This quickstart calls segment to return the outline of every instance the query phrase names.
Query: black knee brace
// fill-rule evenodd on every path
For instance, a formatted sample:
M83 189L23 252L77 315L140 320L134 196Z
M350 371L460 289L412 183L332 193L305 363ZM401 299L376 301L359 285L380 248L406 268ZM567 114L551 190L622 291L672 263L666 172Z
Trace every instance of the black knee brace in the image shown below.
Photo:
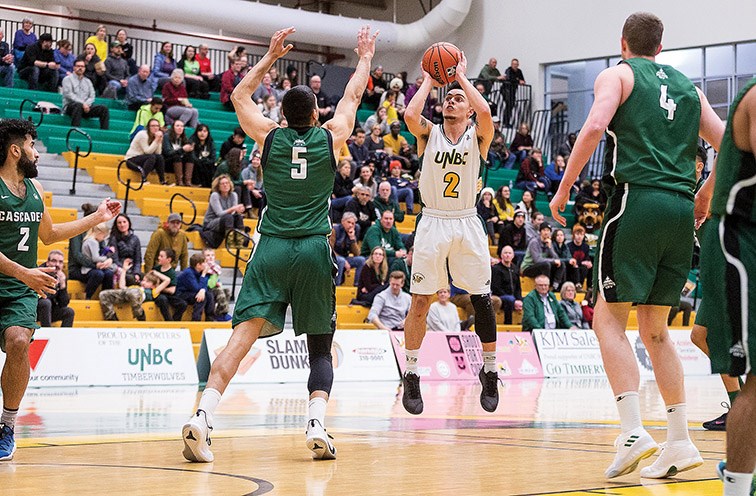
M470 295L471 302L475 311L475 331L482 343L489 343L496 342L496 322L490 294L483 295Z
M315 391L323 391L330 395L333 379L333 367L331 349L333 338L333 333L328 334L312 335L307 335L307 340L309 356L310 372L308 383L308 390L311 395Z

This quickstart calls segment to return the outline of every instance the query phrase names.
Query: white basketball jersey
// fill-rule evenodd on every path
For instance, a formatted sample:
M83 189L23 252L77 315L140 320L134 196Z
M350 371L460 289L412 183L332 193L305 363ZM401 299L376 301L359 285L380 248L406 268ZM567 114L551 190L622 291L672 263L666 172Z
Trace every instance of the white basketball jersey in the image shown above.
M476 130L474 126L469 126L457 143L452 143L444 133L442 124L436 124L431 129L423 155L419 186L423 206L431 209L447 211L456 211L475 208L479 187L478 182L481 171L481 160Z

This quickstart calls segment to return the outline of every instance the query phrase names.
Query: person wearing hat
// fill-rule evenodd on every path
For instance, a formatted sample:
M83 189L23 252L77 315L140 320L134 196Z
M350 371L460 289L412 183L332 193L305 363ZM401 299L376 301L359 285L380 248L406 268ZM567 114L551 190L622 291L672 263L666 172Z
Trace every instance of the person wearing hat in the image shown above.
M123 57L123 50L119 41L113 41L110 45L111 49L110 54L105 61L105 66L106 70L105 75L108 86L103 96L115 98L124 94L128 85L129 73L129 67L128 63Z
M400 156L403 145L408 144L406 139L400 134L401 128L401 121L395 120L390 125L390 133L383 137L386 152L395 156Z
M56 92L58 85L59 75L58 70L59 66L55 61L54 54L52 47L53 39L51 33L43 33L35 44L27 47L21 60L18 65L19 77L27 82L30 90L42 89L43 91Z
M564 280L565 272L565 268L554 249L552 245L551 235L552 227L546 222L542 222L539 227L539 236L530 241L522 263L521 270L522 275L526 277L535 277L539 275L545 275L550 278L553 289L558 290Z
M169 215L165 224L159 227L152 235L147 246L144 258L145 267L154 267L159 251L169 248L176 254L171 264L174 269L180 264L181 268L188 268L188 241L186 235L181 229L181 215L174 212Z
M512 246L515 256L514 261L517 265L522 261L528 247L527 238L527 231L525 227L526 218L524 210L517 209L514 214L513 221L505 225L501 230L497 248L499 254L504 246Z

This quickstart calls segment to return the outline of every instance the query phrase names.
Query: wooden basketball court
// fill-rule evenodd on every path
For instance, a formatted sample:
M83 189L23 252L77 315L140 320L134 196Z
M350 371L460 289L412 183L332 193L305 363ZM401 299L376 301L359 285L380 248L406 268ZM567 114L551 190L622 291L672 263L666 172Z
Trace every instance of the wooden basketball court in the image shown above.
M336 461L312 461L305 445L306 386L293 384L232 387L225 394L216 415L212 446L216 460L213 464L192 464L182 459L180 429L198 399L196 388L178 387L30 389L24 402L16 431L18 449L14 461L0 463L0 495L114 495L118 494L181 495L496 495L713 495L721 493L721 483L715 478L715 466L724 456L724 433L703 431L699 423L722 413L718 403L726 397L717 377L689 378L686 385L693 438L705 459L704 466L664 481L641 479L637 473L606 482L602 472L614 457L613 441L618 432L615 409L606 379L538 380L507 381L500 387L501 403L496 414L486 414L478 405L479 384L424 383L425 414L415 418L402 408L400 390L395 383L336 383L326 422L339 453ZM665 411L654 382L645 382L641 389L641 406L651 434L662 443Z

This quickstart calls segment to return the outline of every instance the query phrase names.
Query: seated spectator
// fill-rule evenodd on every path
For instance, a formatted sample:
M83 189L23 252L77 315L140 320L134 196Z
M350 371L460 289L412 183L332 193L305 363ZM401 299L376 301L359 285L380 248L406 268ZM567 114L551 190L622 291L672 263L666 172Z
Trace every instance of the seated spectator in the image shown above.
M442 288L436 292L438 300L430 305L426 321L427 331L438 332L456 332L461 331L460 319L457 307L450 300L450 290L446 288Z
M572 150L576 141L576 133L572 132L574 133L569 133L567 138L565 142L560 145L558 149L557 154L562 156L566 158L572 154Z
M522 161L516 180L516 184L519 189L527 190L532 192L536 190L542 191L550 195L551 193L551 181L546 177L542 161L542 155L540 150L535 147L530 155Z
M377 124L372 126L371 133L366 141L369 154L369 159L362 165L366 165L373 155L374 154L383 154L383 158L387 157L385 151L385 143L382 137L381 129L380 125Z
M164 105L167 109L166 114L166 118L169 123L175 120L181 120L189 127L196 128L198 121L198 111L192 105L188 98L186 87L184 83L184 75L182 69L175 69L171 74L170 81L162 86L162 93Z
M95 97L95 91L90 80L84 77L85 65L83 61L77 60L74 65L74 73L63 79L62 87L63 103L63 112L67 115L71 115L71 127L79 127L81 124L82 117L98 117L100 122L100 129L109 129L109 108L103 105L94 105Z
M375 247L380 246L384 248L390 266L394 258L403 258L406 254L406 249L401 237L394 224L394 216L392 210L386 210L381 214L380 221L372 225L365 234L363 240L360 254L367 257Z
M122 57L126 61L129 68L129 75L135 75L138 70L138 66L133 56L133 47L127 39L127 32L123 29L119 29L116 33L116 40L120 43L122 50ZM149 71L149 65L148 68Z
M392 105L400 118L403 120L404 113L406 106L406 101L405 96L401 91L405 83L398 77L394 77L389 83L389 91L385 92L381 95L380 104L382 106L384 105L386 100L388 100L392 92L395 98Z
M377 195L378 184L374 177L372 168L368 165L363 165L360 169L360 175L352 182L356 186L362 186L366 187L370 190L371 194L371 198L375 198Z
M115 311L115 305L127 304L131 307L133 316L136 320L145 321L146 319L142 303L155 300L170 283L170 279L158 271L149 271L138 285L127 285L125 271L131 269L132 263L127 259L124 263L124 270L120 273L118 289L102 290L99 295L100 304L103 312L104 320L111 321L119 320Z
M371 306L376 295L387 287L386 286L388 275L388 263L386 259L386 253L383 247L377 245L372 251L368 257L357 281L357 294L355 300L351 301L353 303Z
M395 258L389 268L389 272L399 271L405 274L405 280L403 290L404 291L409 294L411 281L410 279L412 268L414 246L409 245L407 250L407 254L402 258ZM405 241L405 245L409 244ZM414 240L414 235L412 239Z
M190 266L179 273L177 277L176 292L177 297L185 303L184 311L188 305L193 305L192 316L192 321L201 321L203 310L205 314L205 321L213 321L215 316L214 312L215 304L212 292L208 290L208 271L204 256L200 253L196 253L190 257L189 262Z
M247 53L245 47L241 46L237 46L232 49L227 55L228 65L231 66L236 62L242 60L247 60Z
M234 191L235 191L240 203L246 208L251 208L252 203L251 199L251 195L249 191L244 185L241 172L247 165L246 159L243 156L244 150L240 148L233 148L228 153L225 158L217 167L215 173L215 177L225 174L229 176L232 182Z
M260 150L253 150L248 166L241 170L242 188L243 193L246 189L245 195L249 202L244 204L247 212L251 214L251 208L257 208L259 212L263 210L266 204L266 199L264 189L263 171L261 167L261 155Z
M393 155L398 156L401 154L402 146L406 145L408 144L405 138L400 134L401 128L401 123L398 121L394 121L390 126L390 133L384 136L383 137L386 152Z
M551 279L554 290L558 290L564 279L565 269L564 264L562 264L553 248L551 238L551 228L549 224L545 222L541 224L539 231L540 236L530 241L528 245L528 249L523 260L521 270L522 275L526 277L535 277L539 275L545 275Z
M507 163L511 155L508 148L504 137L500 130L500 120L497 115L492 118L495 130L493 139L489 148L489 152L487 158L491 165L500 167Z
M237 193L233 191L233 185L228 175L222 173L213 180L207 212L205 213L201 236L205 244L213 248L219 247L223 242L227 233L234 228L244 230L243 215L245 211L245 206L239 203Z
M355 193L353 198L348 201L344 208L344 213L351 212L355 214L357 218L357 223L360 227L360 231L357 236L361 242L367 229L374 223L377 218L374 204L372 200L372 194L370 188L359 185L354 188Z
M292 85L291 81L287 78L283 78L280 85L277 88L277 92L278 102L282 101L284 95L291 89ZM282 115L282 120L284 119Z
M590 184L582 188L575 198L575 202L574 211L577 212L580 208L587 203L594 203L599 205L599 211L603 213L606 208L608 198L602 187L601 181L598 177L591 180Z
M57 48L54 52L54 57L55 61L58 65L59 81L61 84L64 78L73 73L73 69L76 56L72 51L72 45L70 41L64 39L57 42Z
M467 317L461 324L462 330L467 330L474 322L475 310L472 304L470 294L466 291L454 286L452 282L450 285L450 290L451 296L450 301L463 310ZM492 295L491 298L492 305L495 314L499 312L502 306L502 301L497 295Z
M81 256L87 261L81 266L79 274L70 273L70 278L79 280L86 283L85 295L87 300L91 298L101 285L103 289L112 289L116 265L112 257L112 250L104 243L109 233L109 229L105 223L101 223L90 229L84 238L81 248ZM69 250L69 258L72 255Z
M177 68L175 59L173 57L173 47L171 42L166 41L161 44L161 50L154 56L150 79L152 80L153 90L159 90L167 83L171 80L173 71Z
M103 94L104 97L113 98L124 98L127 89L130 72L128 63L123 57L123 51L120 42L114 40L111 44L111 52L109 57L105 61L105 77L108 85L107 89Z
M547 166L544 171L545 175L550 180L550 189L548 193L555 194L558 189L564 175L566 164L564 157L560 155L557 155L554 161Z
M515 205L511 202L511 188L507 185L502 185L497 192L492 203L495 208L498 219L499 232L506 223L511 223L514 219L514 214L516 209Z
M229 300L231 295L230 290L224 288L220 280L220 276L222 272L222 267L216 260L215 250L211 248L205 248L201 251L205 259L208 275L208 287L213 295L215 306L214 312L216 321L229 321L233 318L229 313Z
M513 311L522 311L522 295L519 270L513 262L514 258L514 250L508 245L503 247L500 253L500 262L492 266L491 291L492 294L498 296L501 300L504 313L504 324L508 325L512 324Z
M398 160L392 160L389 165L389 176L387 180L391 186L392 198L405 203L407 215L412 215L414 210L414 200L415 188L411 182L402 176L403 170L401 164ZM403 222L403 213L401 217L396 216L397 222Z
M387 180L380 183L378 190L378 196L373 201L376 208L376 214L378 217L382 216L382 213L386 211L392 211L395 222L401 222L404 220L405 214L397 202L392 199L392 189L390 184Z
M389 89L385 94L386 98L381 105L381 108L386 108L386 120L390 127L394 123L399 121L399 113L396 107L397 92L391 89Z
M276 123L280 123L282 117L280 104L279 106L276 95L269 94L264 97L262 103L260 104L262 113L263 115ZM347 146L345 142L345 147Z
M498 243L497 250L500 253L505 246L509 246L513 249L515 257L515 263L518 264L524 256L527 249L527 234L525 226L525 216L524 212L520 210L516 210L514 216L513 222L505 225L501 230Z
M487 187L481 191L480 198L476 206L477 213L486 224L486 228L489 238L489 244L495 244L495 235L499 228L499 219L496 208L493 204L493 188Z
M528 124L522 123L519 127L517 132L510 145L510 156L503 167L510 169L514 166L516 161L522 162L528 155L533 148L533 139L530 133L530 128Z
M589 282L592 269L592 258L590 255L590 249L584 241L586 232L584 228L579 224L574 224L572 231L572 241L567 244L572 257L577 263L577 267L571 266L567 268L567 280L573 282L578 290L582 290L584 282L588 279Z
M337 264L336 286L344 283L344 274L353 268L355 269L355 275L354 279L355 285L358 282L361 270L365 263L366 258L360 255L360 248L358 240L359 236L359 227L356 222L356 217L352 212L347 212L341 218L340 223L334 226L333 239L334 237L334 252Z
M246 145L244 144L246 137L244 130L240 127L236 127L233 132L232 135L227 138L227 140L222 143L220 150L220 160L225 160L228 152L233 148L246 148Z
M37 35L33 32L34 22L29 16L22 19L22 28L15 32L12 46L14 53L14 58L18 63L23 57L27 48L32 46L38 42Z
M388 287L376 295L370 309L368 316L368 320L379 329L388 330L403 330L406 316L409 312L411 301L410 295L401 290L406 276L401 272L397 271L390 274Z
M200 64L196 57L196 49L192 46L187 46L184 50L181 58L178 63L177 68L183 70L188 96L191 98L209 99L209 87L203 78L200 72Z
M228 70L223 73L221 77L220 100L226 109L233 111L234 109L233 104L230 99L230 96L234 89L241 81L244 75L242 73L244 66L243 62L240 60L236 60Z
M545 218L543 214L539 212L534 212L531 216L531 221L525 224L526 235L527 239L527 243L540 236L540 229L545 220Z
M84 75L86 77L91 81L97 93L101 95L107 84L105 76L106 70L103 59L100 59L96 52L96 48L93 44L89 43L85 45L84 52L77 57L77 60L83 60L86 65Z
M154 119L158 121L160 131L164 130L165 126L164 116L161 110L162 108L162 99L159 97L154 97L151 102L144 105L138 109L132 129L130 132L130 139L133 140L133 139L139 131L146 129L150 120Z
M126 88L125 100L129 110L138 110L143 106L151 103L153 99L153 90L152 83L150 79L150 69L148 65L143 65L138 68L137 73L129 78ZM162 99L160 99L161 104L160 108L162 108Z
M383 67L379 65L372 72L368 81L365 93L362 99L362 103L363 103L370 108L375 108L379 107L381 95L388 89L387 83L383 78Z
M567 280L566 275L570 272L578 269L577 259L573 258L570 250L565 240L565 235L562 229L556 228L552 234L552 246L561 263L565 268L565 280Z
M116 265L121 268L125 274L126 280L126 286L132 286L140 283L143 276L142 269L142 258L141 243L138 237L133 231L130 218L125 214L120 213L116 218L111 229L108 245L113 249L113 259ZM130 268L125 270L125 263L130 261Z
M536 329L574 329L576 328L569 319L562 306L560 305L555 296L550 290L549 279L547 275L538 275L535 279L535 288L523 298L523 310L522 331L527 332Z
M561 289L561 300L559 303L567 316L573 327L580 329L589 329L590 326L584 317L581 304L575 301L576 293L576 289L574 284L570 282L565 282Z
M263 77L260 85L253 93L252 98L254 102L260 104L264 102L267 97L272 96L277 98L278 94L275 88L272 83L272 79L269 73L266 73Z
M58 70L58 65L55 61L52 46L53 41L52 36L48 33L43 33L37 42L25 48L23 56L17 64L18 72L21 79L27 81L29 89L34 90L40 89L44 91L57 92L59 75Z
M535 206L534 193L528 190L523 191L523 192L521 201L514 207L525 213L525 221L530 222L534 213L536 212Z
M161 184L166 185L165 174L165 164L162 152L164 136L160 128L160 122L153 118L148 121L146 129L138 131L131 143L129 148L124 157L128 168L140 173L144 181L146 181L149 173L155 170L159 178Z
M334 110L331 105L330 98L321 88L322 83L320 76L316 75L310 76L309 85L316 97L319 116L319 120L321 124L332 118L334 114Z
M174 251L169 248L159 250L156 261L158 263L152 268L153 272L157 272L169 279L169 283L154 300L156 305L160 311L164 321L176 321L181 319L185 306L183 302L175 295L176 285L176 271L173 265L176 257ZM181 313L171 312L172 308L177 308L181 310Z
M164 250L170 248L176 254L171 263L174 269L178 267L187 268L188 254L188 241L185 233L180 229L181 225L181 216L177 213L172 213L167 217L167 222L153 233L147 246L144 258L145 262L145 267L154 267L156 258L160 250Z
M407 87L405 94L405 105L409 104L411 100L420 88L422 84L423 78L422 76L417 76L415 82L415 84Z
M205 124L199 124L196 129L190 140L194 147L192 153L192 160L194 164L194 181L189 182L205 188L211 187L212 180L215 171L216 151L214 141L210 133L209 127Z
M162 147L162 153L167 169L170 165L176 178L176 185L181 186L191 186L194 166L193 157L194 144L186 137L184 121L176 119L173 124L164 137Z
M271 85L275 88L280 88L283 80L283 78L278 72L278 68L274 65L270 67L270 68L268 73L271 79Z
M61 321L61 328L69 328L73 326L75 313L74 309L69 307L70 296L67 290L67 279L63 269L65 260L63 251L58 250L51 250L48 255L47 261L43 263L40 267L52 267L56 271L47 273L58 281L53 291L46 291L46 298L39 298L37 305L37 319L42 327L51 327L53 322Z
M390 129L388 120L386 107L380 106L375 112L367 118L364 124L364 128L370 130L372 134L374 126L379 126L379 132L375 136L381 137L389 133ZM385 149L385 145L380 148Z
M365 163L368 158L369 152L366 142L366 134L363 128L356 128L352 142L348 145L350 153L356 166L358 167Z
M83 256L82 249L83 242L86 232L83 232L69 239L68 262L68 275L69 279L82 280L81 268L86 267L92 268L96 266L91 260L87 259ZM97 205L93 205L89 203L83 203L80 208L84 217L93 213L97 210Z
M104 25L99 25L96 30L95 34L90 36L85 40L85 44L91 44L96 47L96 52L99 58L104 61L108 55L107 29Z
M354 185L351 176L351 162L348 160L343 160L339 162L337 173L334 177L334 183L330 205L332 214L333 221L337 222L349 200L353 197L353 191Z
M202 43L198 45L198 52L195 59L199 62L200 74L205 82L208 84L209 91L217 92L220 91L220 78L216 76L212 69L211 61L208 56L209 52L209 48L207 44Z
M14 56L8 43L4 41L4 29L0 26L0 86L12 88L14 86L14 82L13 78L15 73Z

